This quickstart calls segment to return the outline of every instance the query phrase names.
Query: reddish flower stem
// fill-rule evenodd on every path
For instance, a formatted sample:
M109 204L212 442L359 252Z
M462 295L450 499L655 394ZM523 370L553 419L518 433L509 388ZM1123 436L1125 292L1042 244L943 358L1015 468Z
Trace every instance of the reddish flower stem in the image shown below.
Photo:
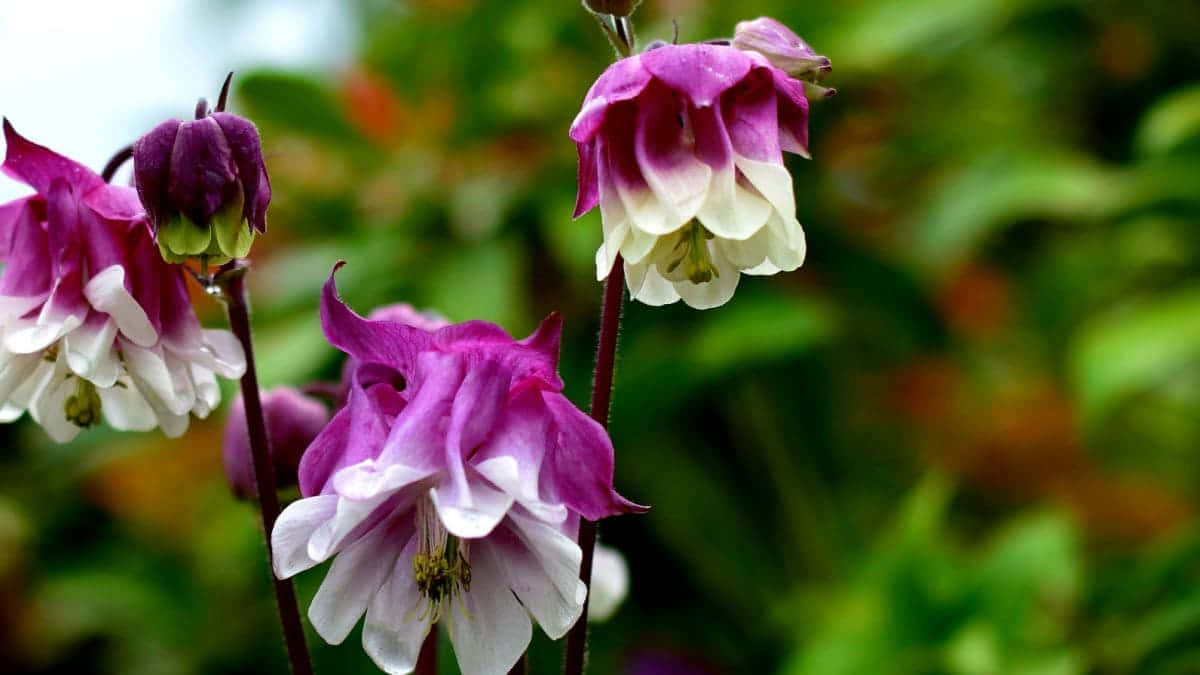
M431 626L429 631L422 643L415 669L413 675L436 675L438 671L437 657L438 633L437 623Z
M249 434L259 505L267 546L268 561L287 651L293 675L312 675L312 668L293 584L290 579L282 580L275 577L272 562L273 554L270 543L272 529L280 512L273 462L269 454L268 441L255 366L244 277L247 270L245 266L231 265L225 267L214 280L221 290L225 301L231 330L240 342L245 353L246 370L240 382Z
M623 259L618 255L604 286L601 319L591 401L590 416L607 429L612 391L616 351L624 289L624 274ZM597 523L581 518L578 539L582 553L580 578L589 589L580 618L568 633L564 669L565 675L582 675L584 671L588 621L588 609Z

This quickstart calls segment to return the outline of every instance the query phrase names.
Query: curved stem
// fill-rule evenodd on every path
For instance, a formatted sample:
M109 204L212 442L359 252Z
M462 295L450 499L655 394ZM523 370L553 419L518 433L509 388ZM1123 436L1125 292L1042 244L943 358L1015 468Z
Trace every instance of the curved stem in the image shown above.
M128 145L117 151L106 164L100 174L103 180L107 183L111 182L116 173L125 162L132 158L133 149L133 145Z
M623 259L618 255L604 286L601 319L591 401L590 416L607 429L611 400L616 350L624 288L624 272ZM588 618L588 609L597 523L581 518L578 539L582 553L580 578L589 589L580 618L568 633L564 670L565 675L583 675L585 661Z
M272 562L273 554L270 542L272 530L280 511L273 464L270 454L255 365L244 276L248 268L242 263L225 267L214 279L225 301L231 330L240 342L245 354L246 370L240 382L249 434L260 511L266 537L268 560L285 642L293 675L312 675L312 669L293 584L290 579L283 580L276 578Z

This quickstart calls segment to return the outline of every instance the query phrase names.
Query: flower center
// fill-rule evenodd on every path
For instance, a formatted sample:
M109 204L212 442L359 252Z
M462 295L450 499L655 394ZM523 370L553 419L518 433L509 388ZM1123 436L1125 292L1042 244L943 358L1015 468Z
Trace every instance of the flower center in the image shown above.
M65 400L64 411L66 420L81 428L86 429L98 423L100 419L101 401L94 384L84 378L76 377L75 391Z
M416 505L421 539L418 550L412 561L415 582L419 592L426 600L418 618L433 623L442 617L447 601L451 601L470 589L471 569L468 559L468 542L448 535L428 498L421 498Z
M665 278L676 281L687 280L695 284L706 283L720 275L712 261L707 241L715 236L694 219L678 232L673 246L659 266Z

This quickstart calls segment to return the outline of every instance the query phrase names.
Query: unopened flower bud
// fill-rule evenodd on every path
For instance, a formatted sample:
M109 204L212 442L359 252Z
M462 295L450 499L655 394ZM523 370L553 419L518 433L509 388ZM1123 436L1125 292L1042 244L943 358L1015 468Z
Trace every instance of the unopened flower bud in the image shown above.
M737 49L756 52L767 58L770 63L794 78L809 82L816 82L832 69L830 60L826 57L819 55L803 40L788 28L774 19L761 17L752 21L744 21L737 24L732 44Z
M626 17L633 14L641 0L583 0L583 4L585 8L594 13L604 15L610 15L620 17Z
M270 449L275 469L278 487L295 484L300 459L307 447L329 421L330 413L324 405L292 388L281 387L262 393L262 403ZM225 429L223 447L223 462L227 479L235 495L248 499L257 495L252 454L243 400L239 395L233 402Z
M226 112L214 112L186 122L174 119L163 122L135 143L133 151L135 186L148 214L162 255L168 262L181 262L190 257L203 257L215 264L246 256L256 232L265 232L265 216L271 193L257 129L249 120Z

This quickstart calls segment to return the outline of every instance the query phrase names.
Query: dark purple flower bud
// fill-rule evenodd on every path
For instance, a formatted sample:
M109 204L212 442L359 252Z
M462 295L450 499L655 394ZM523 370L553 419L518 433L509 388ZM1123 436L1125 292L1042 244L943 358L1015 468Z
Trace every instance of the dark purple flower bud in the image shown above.
M255 232L265 232L266 212L271 193L257 129L250 121L227 112L216 112L191 121L169 120L157 126L134 144L133 153L135 182L139 196L146 208L162 254L169 262L180 262L192 256L206 256L213 264L247 255Z
M297 471L301 457L308 446L329 421L330 414L326 406L292 388L280 387L263 393L262 401L271 454L274 461L277 483L281 487L296 483ZM256 497L257 492L243 400L239 394L233 402L224 433L223 460L226 477L235 495L244 498Z

